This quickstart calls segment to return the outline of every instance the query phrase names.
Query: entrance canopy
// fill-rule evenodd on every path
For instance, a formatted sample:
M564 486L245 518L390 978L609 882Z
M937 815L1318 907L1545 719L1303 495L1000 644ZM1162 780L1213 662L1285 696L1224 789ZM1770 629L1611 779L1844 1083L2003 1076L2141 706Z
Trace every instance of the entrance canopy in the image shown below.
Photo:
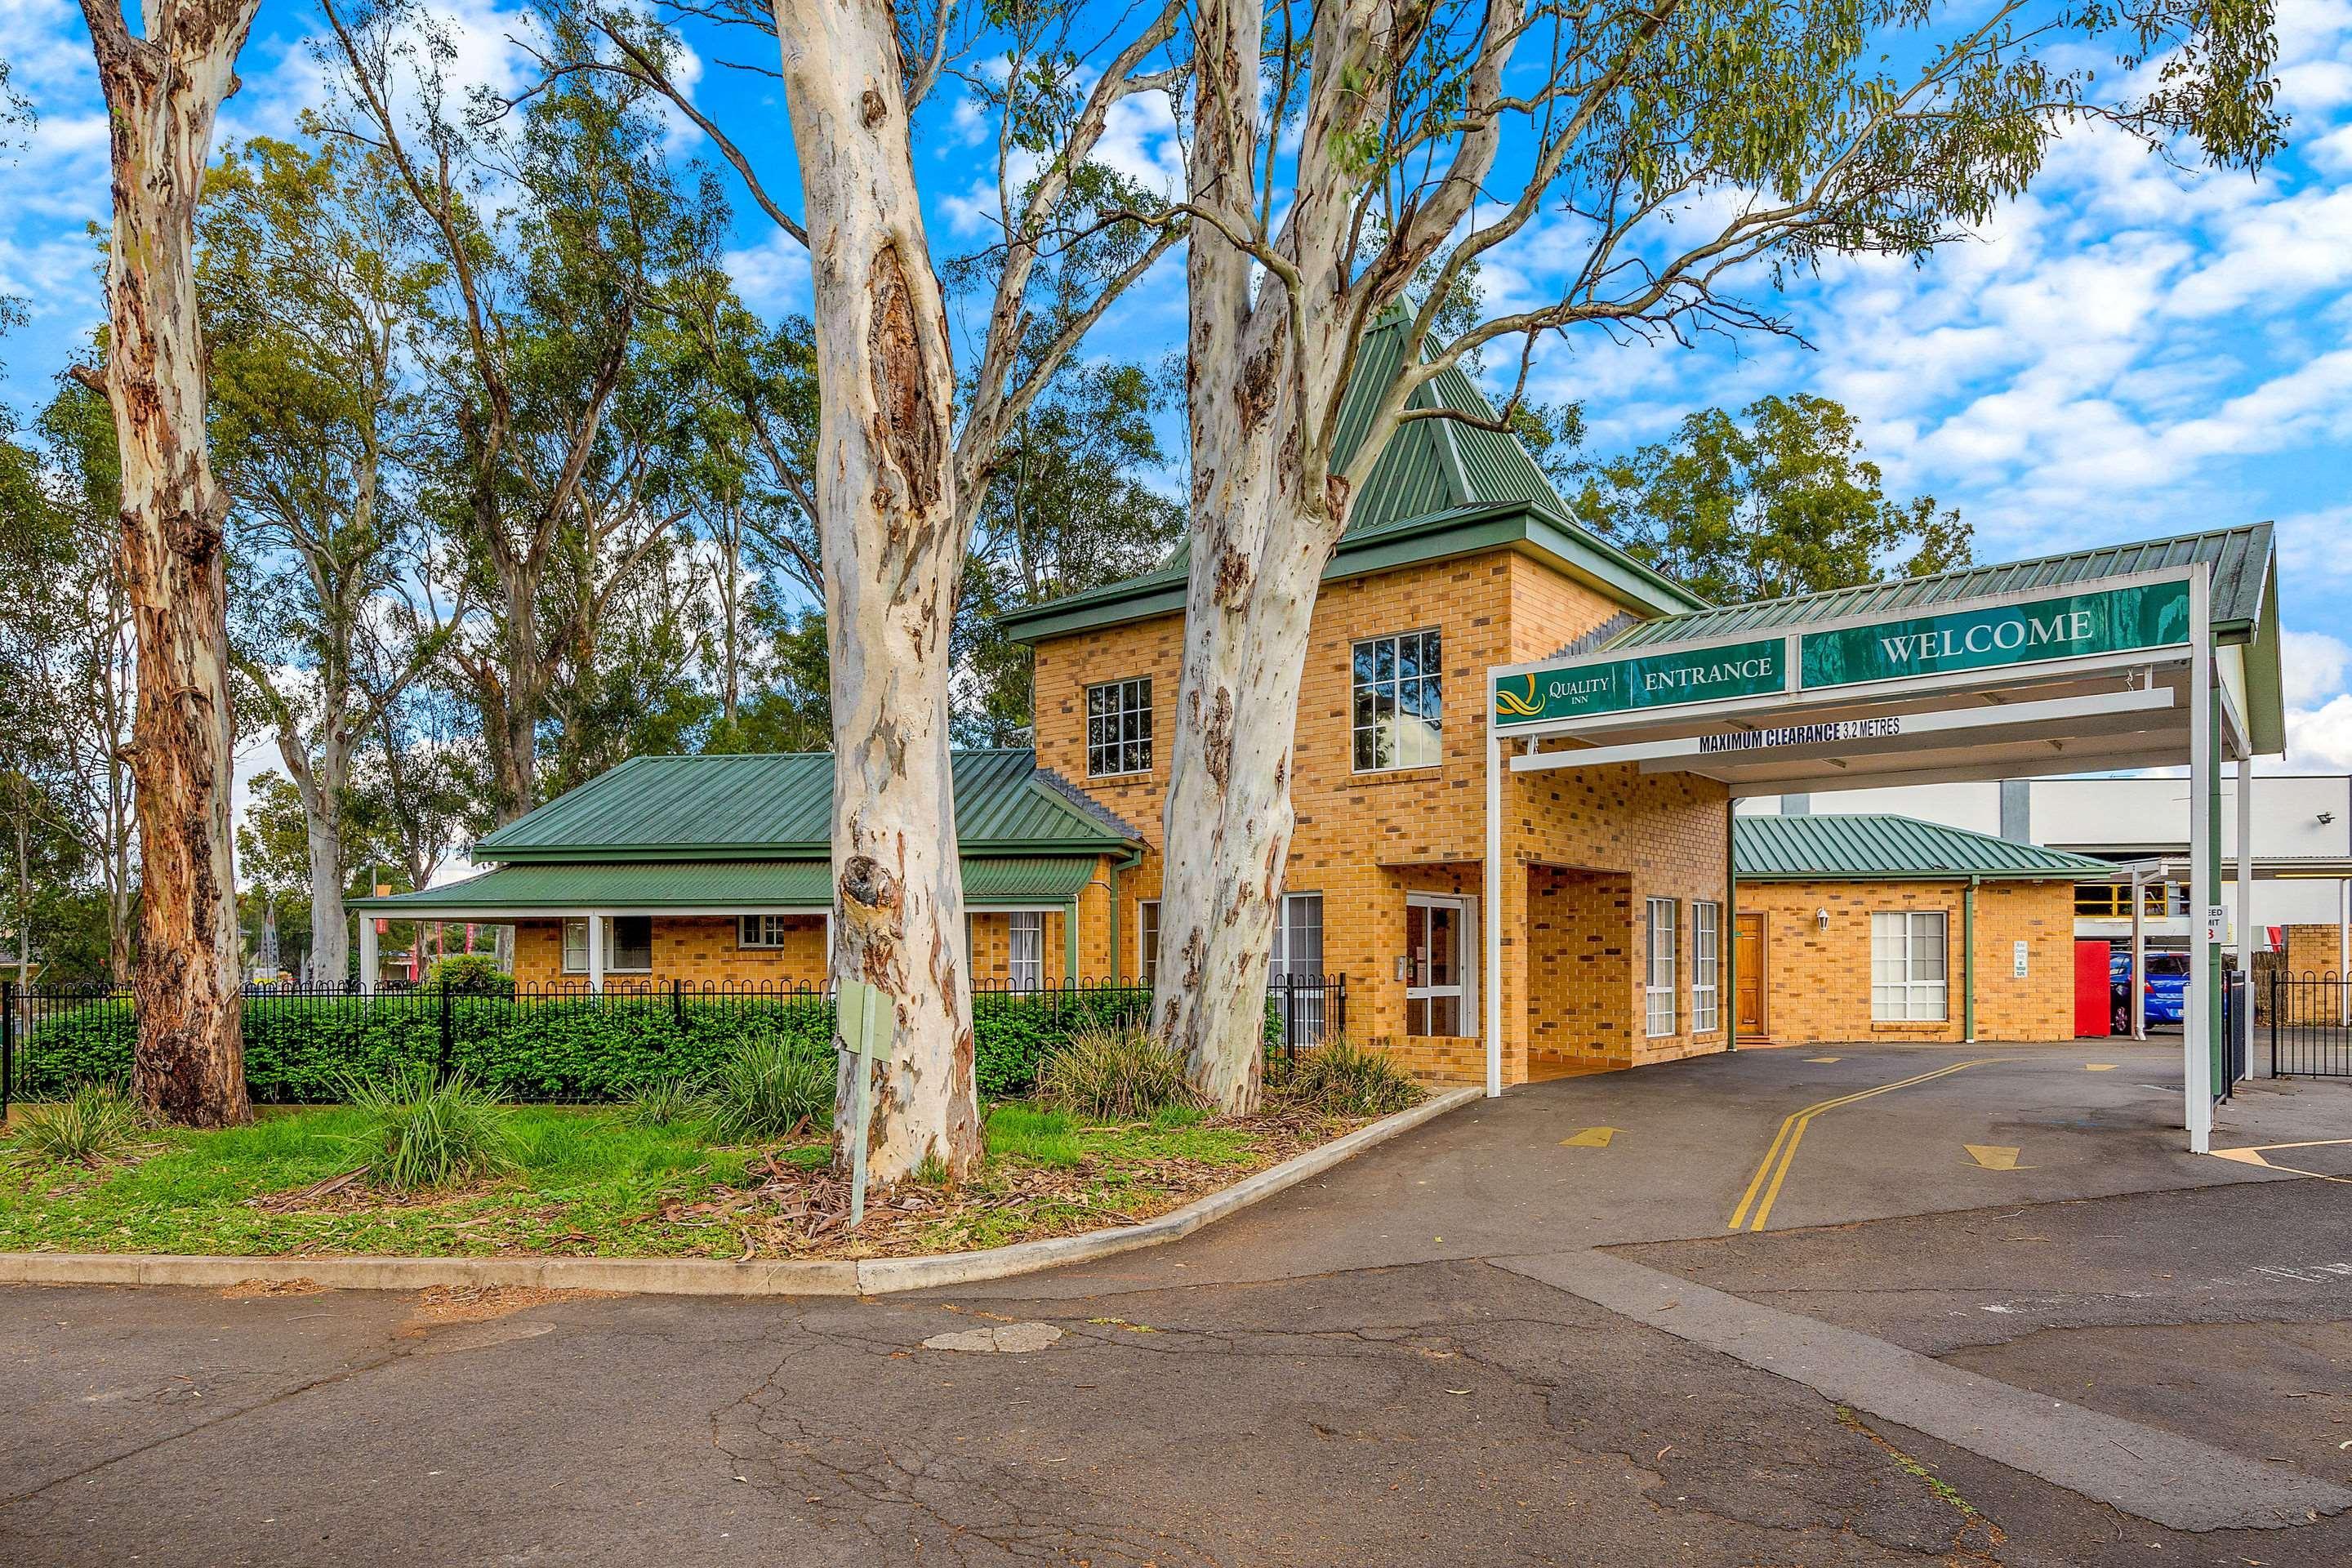
M2220 764L2225 755L2239 763L2239 843L2250 841L2251 758L2284 749L2276 580L2271 528L2263 524L1663 617L1637 624L1599 648L1489 670L1489 821L1499 818L1503 774L1620 765L1712 778L1738 797L1915 784L2091 773L2191 764L2189 840L2207 942L2184 1052L2190 1147L2205 1148L2221 1054ZM2241 928L2242 969L2252 972L2251 934ZM1499 967L1490 909L1488 963Z
M1638 625L1602 649L1492 671L1493 719L1497 734L1527 743L1513 771L1622 763L1716 778L1739 796L1934 782L2116 771L2180 764L2191 748L2194 650L2207 648L2226 753L2239 758L2284 749L2273 561L2266 525L1655 619Z

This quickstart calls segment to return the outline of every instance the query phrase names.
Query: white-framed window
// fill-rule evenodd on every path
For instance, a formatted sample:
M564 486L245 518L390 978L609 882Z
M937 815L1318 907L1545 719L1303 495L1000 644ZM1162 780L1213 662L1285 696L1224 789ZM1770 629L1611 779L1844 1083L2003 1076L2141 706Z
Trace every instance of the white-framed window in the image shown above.
M1149 772L1152 765L1152 714L1150 678L1138 678L1089 686L1087 690L1088 777L1099 777Z
M1441 633L1433 628L1355 642L1352 651L1352 766L1356 772L1372 772L1434 765L1442 761L1443 681Z
M1874 911L1871 917L1872 955L1872 1016L1875 1022L1923 1021L1940 1022L1948 1019L1948 918L1944 910Z
M749 949L777 949L785 945L793 916L774 913L746 913L739 917L739 947Z
M1142 985L1149 987L1156 985L1158 947L1160 939L1160 902L1156 900L1140 900L1138 905L1137 936L1138 943L1138 973Z
M1650 1037L1671 1036L1675 1032L1676 1012L1675 973L1676 902L1672 899L1652 898L1645 901L1646 944L1645 1029Z
M1271 972L1275 979L1303 978L1321 975L1324 961L1323 927L1323 896L1318 892L1285 894L1280 900L1274 936Z
M1045 984L1045 914L1041 911L1014 911L1008 915L1008 979L1013 988L1036 989Z
M1692 999L1691 1027L1695 1033L1710 1032L1719 1028L1720 945L1721 903L1702 900L1692 904Z
M606 973L647 973L651 968L650 916L615 916L604 921L604 969ZM566 919L562 930L562 969L566 974L583 974L589 972L586 919Z

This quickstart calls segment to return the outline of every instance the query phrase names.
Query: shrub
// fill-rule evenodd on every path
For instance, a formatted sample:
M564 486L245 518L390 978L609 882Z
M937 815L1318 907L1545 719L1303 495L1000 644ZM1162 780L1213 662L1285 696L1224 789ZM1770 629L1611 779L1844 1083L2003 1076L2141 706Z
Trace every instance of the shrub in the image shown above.
M513 975L499 969L494 957L485 954L457 954L439 958L429 966L423 986L427 993L447 993L457 995L513 996L517 988Z
M679 1076L653 1079L641 1085L625 1104L624 1118L628 1124L640 1128L661 1129L692 1122L701 1115L703 1090L693 1080Z
M1168 1105L1199 1105L1201 1098L1186 1079L1181 1055L1142 1028L1131 1026L1120 1028L1088 1026L1077 1031L1042 1062L1036 1074L1038 1098L1049 1106L1103 1120L1150 1118Z
M352 1140L368 1151L362 1166L371 1184L404 1192L439 1187L464 1180L496 1175L515 1168L518 1156L509 1112L489 1089L471 1082L462 1072L445 1075L419 1068L387 1080L352 1079L345 1085L344 1099L365 1117L366 1130Z
M784 1137L832 1117L835 1089L835 1064L830 1053L820 1056L781 1037L748 1040L719 1064L701 1097L700 1110L711 1141L723 1143L750 1142Z
M52 1165L71 1164L93 1168L126 1152L139 1142L145 1124L136 1106L110 1083L90 1082L80 1085L64 1100L27 1108L23 1125L9 1149L8 1164L18 1171L32 1172Z
M1286 1091L1289 1097L1331 1114L1348 1116L1378 1116L1407 1109L1423 1098L1424 1090L1383 1052L1366 1049L1341 1037L1301 1055Z

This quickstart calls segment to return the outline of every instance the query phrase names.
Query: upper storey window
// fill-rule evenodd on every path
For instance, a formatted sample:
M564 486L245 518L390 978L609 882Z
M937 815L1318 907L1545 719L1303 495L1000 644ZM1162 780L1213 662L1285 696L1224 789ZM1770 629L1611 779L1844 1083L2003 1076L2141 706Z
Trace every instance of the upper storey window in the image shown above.
M1353 768L1360 773L1434 765L1442 761L1442 648L1439 630L1427 629L1356 642L1353 646L1352 694Z
M1152 714L1150 678L1140 678L1089 686L1087 694L1087 759L1089 778L1150 772L1152 765Z

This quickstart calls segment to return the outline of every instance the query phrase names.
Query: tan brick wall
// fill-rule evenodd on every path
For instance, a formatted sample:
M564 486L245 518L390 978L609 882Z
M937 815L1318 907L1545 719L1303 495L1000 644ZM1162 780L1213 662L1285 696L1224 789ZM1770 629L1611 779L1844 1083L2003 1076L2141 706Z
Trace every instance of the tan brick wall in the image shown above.
M1964 883L1844 882L1743 882L1738 894L1740 911L1765 916L1766 1034L1773 1043L1888 1040L1958 1041L1964 1037ZM2051 1042L2074 1039L2073 888L2064 882L1989 883L1979 889L1975 944L1978 1038L1988 1041ZM1938 910L1947 912L1948 1018L1942 1023L1882 1023L1871 1018L1871 916L1874 911ZM2028 942L2028 976L2021 981L2014 976L2013 943ZM1830 913L1825 931L1816 920L1822 909Z
M653 917L651 928L651 968L649 973L611 973L608 984L666 987L677 979L693 985L742 984L820 986L825 980L824 921L821 913L790 917L784 947L772 949L740 946L737 921L731 917ZM585 973L564 973L562 969L561 921L525 921L516 925L515 973L520 985L541 988L586 983Z
M1324 895L1325 970L1349 976L1349 1031L1360 1040L1379 1039L1417 1072L1470 1078L1484 1073L1484 1050L1476 1039L1405 1037L1405 985L1397 976L1408 890L1479 894L1484 855L1485 676L1489 666L1545 657L1617 614L1615 604L1528 558L1502 551L1326 584L1311 622L1295 741L1292 791L1297 826L1286 877L1287 889ZM1617 877L1638 919L1642 898L1723 899L1725 792L1706 781L1622 769L1521 776L1506 784L1507 854L1525 871L1505 881L1505 1080L1525 1080L1530 1034L1542 1025L1548 1047L1581 1058L1624 1062L1659 1060L1722 1047L1722 1031L1691 1036L1686 1007L1677 1015L1684 1032L1660 1040L1637 1039L1641 984L1630 963L1599 979L1583 1013L1556 1016L1567 995L1529 992L1528 878L1566 866ZM1162 801L1180 677L1181 616L1171 615L1043 643L1036 650L1038 758L1136 826L1149 845L1143 864L1122 877L1119 970L1137 975L1136 904L1159 895ZM1361 775L1351 769L1351 647L1358 639L1430 627L1443 633L1445 684L1441 763L1433 766ZM1091 683L1150 677L1156 731L1152 770L1130 778L1086 777L1085 690ZM1601 942L1628 953L1638 948L1638 931L1614 900L1576 911L1600 923ZM1465 956L1483 985L1483 948L1475 942ZM1687 903L1679 974L1687 975ZM1558 928L1546 940L1582 940Z
M2291 924L2284 930L2284 964L2286 973L2296 975L2337 975L2343 972L2340 930L2336 923Z

